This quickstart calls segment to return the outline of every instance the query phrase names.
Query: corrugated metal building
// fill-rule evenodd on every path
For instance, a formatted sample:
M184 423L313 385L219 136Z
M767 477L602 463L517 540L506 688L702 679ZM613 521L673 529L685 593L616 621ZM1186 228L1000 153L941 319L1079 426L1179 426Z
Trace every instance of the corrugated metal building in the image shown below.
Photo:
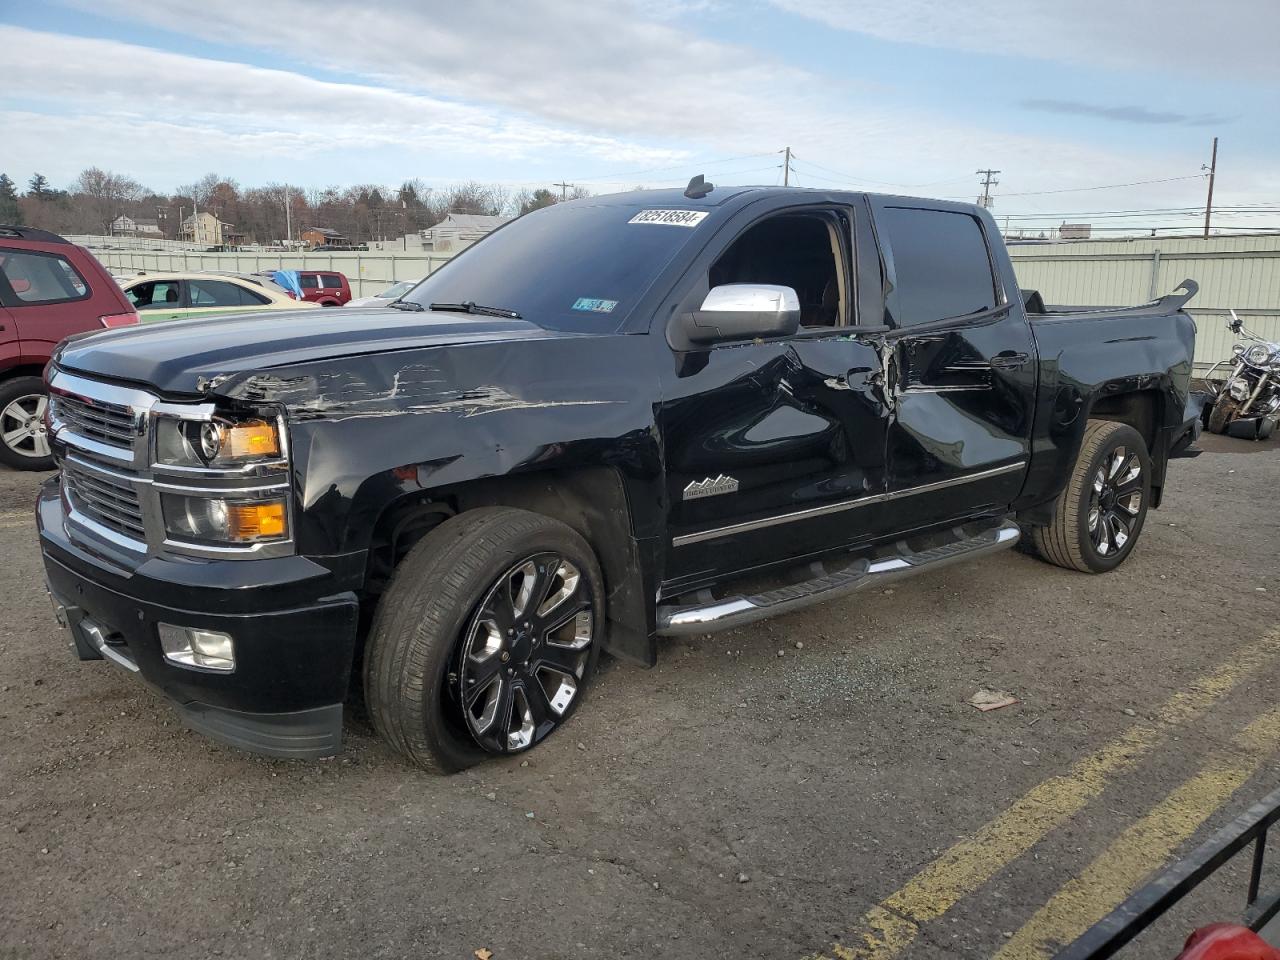
M1280 235L1246 236L1173 239L1161 238L1048 243L1011 244L1009 250L1021 287L1039 290L1046 303L1069 305L1129 305L1148 301L1169 292L1186 277L1198 281L1201 291L1188 307L1197 324L1196 364L1202 369L1229 355L1235 338L1225 326L1233 307L1249 329L1269 339L1280 342Z

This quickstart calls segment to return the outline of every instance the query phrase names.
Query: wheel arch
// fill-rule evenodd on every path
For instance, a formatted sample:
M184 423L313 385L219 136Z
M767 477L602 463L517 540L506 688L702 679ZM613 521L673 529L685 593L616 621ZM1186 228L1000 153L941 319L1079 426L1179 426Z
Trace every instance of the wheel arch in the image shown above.
M0 370L0 383L23 376L43 377L45 364L20 363Z
M657 662L652 606L644 601L651 593L651 564L644 563L642 545L633 536L625 485L618 470L608 467L590 467L568 470L550 470L474 480L402 496L385 505L375 521L366 561L365 598L377 599L393 569L425 534L450 518L480 507L503 506L523 509L559 520L580 534L597 554L605 583L608 630L603 649L619 657L650 666Z
M1054 502L1067 482L1070 471L1080 454L1085 432L1091 421L1112 421L1126 424L1138 431L1147 446L1152 468L1151 508L1160 507L1170 439L1170 399L1165 386L1136 385L1131 379L1102 384L1088 398L1079 398L1074 405L1074 409L1069 418L1061 414L1063 410L1073 410L1073 403L1059 403L1056 424L1049 430L1056 451L1052 456L1032 457L1036 475L1034 500L1015 504L1019 521L1041 526L1052 521Z
M1086 423L1090 420L1100 420L1124 423L1134 428L1144 438L1152 467L1151 506L1156 509L1160 506L1168 456L1167 441L1167 398L1163 390L1150 388L1100 392L1088 407ZM1077 439L1075 457L1079 452L1079 439Z

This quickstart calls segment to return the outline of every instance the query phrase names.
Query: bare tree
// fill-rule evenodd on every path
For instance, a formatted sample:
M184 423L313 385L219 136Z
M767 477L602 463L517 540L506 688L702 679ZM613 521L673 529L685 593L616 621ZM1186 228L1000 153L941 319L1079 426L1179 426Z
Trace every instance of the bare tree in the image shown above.
M140 199L147 191L136 181L126 176L92 167L83 171L72 184L72 191L95 227L101 227L103 233L109 233L111 224L124 211L126 204Z

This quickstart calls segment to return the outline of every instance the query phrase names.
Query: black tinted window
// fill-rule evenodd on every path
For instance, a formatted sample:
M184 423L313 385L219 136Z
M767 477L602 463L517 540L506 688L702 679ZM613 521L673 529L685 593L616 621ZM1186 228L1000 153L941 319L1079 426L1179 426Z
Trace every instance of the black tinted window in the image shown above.
M343 277L337 274L321 274L321 286L325 288L336 289L340 289L343 285Z
M189 287L191 307L227 307L260 305L269 302L268 299L230 282L215 280L192 280Z
M316 274L303 274L299 278L301 287L305 289L315 289L319 287L319 280Z
M907 326L979 312L996 307L996 291L986 244L978 220L966 214L943 211L890 207L877 215L877 223L890 247L895 268L897 305L895 319L898 326Z
M616 329L679 249L701 230L706 211L668 210L618 205L593 205L588 201L575 201L538 210L520 217L455 256L419 284L405 299L425 305L434 302L457 303L467 301L514 310L539 325L559 329Z

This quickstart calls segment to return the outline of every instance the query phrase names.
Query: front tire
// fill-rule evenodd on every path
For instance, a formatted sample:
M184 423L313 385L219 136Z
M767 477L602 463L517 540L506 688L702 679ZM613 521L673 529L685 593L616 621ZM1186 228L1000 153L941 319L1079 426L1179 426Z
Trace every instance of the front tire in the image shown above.
M1052 523L1032 529L1032 540L1039 555L1052 564L1086 573L1102 573L1117 568L1132 551L1142 531L1150 497L1151 465L1146 445L1140 434L1130 425L1108 421L1090 421L1085 431L1079 454L1066 486L1055 502Z
M1209 417L1207 428L1211 433L1220 434L1225 433L1228 426L1235 418L1241 406L1241 402L1226 396L1224 389L1223 394L1214 405Z
M482 508L461 514L429 532L400 564L378 606L366 649L364 685L369 714L376 730L401 753L430 772L456 772L494 755L524 752L557 730L576 710L598 657L605 619L603 580L594 554L584 539L565 524L538 514L511 508Z
M19 470L37 471L53 469L54 465L44 421L48 397L41 377L23 376L0 383L0 463Z

